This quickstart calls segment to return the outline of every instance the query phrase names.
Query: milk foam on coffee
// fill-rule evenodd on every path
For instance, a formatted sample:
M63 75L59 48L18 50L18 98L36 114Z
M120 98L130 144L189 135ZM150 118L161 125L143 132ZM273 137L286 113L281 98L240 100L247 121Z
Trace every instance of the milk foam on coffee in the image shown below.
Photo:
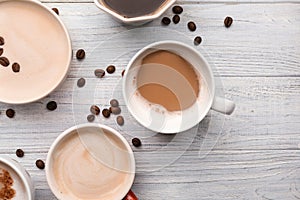
M170 112L184 110L192 106L196 101L198 97L200 90L199 77L193 67L190 63L180 56L172 52L164 50L158 50L147 55L142 59L140 67L136 77L137 81L137 86L139 94L152 104L156 104L162 106Z
M6 200L28 200L28 196L24 183L17 173L9 166L7 164L0 162L0 199L7 199L2 194L8 192L8 190L13 193L15 194L13 195L4 195L7 197L13 197ZM12 186L11 187L7 187L8 183L8 182L12 182L12 184L8 184ZM7 180L11 178L13 180ZM5 187L6 184L6 189Z
M85 200L111 200L116 198L120 193L124 193L124 186L130 189L133 174L132 173L132 167L130 160L129 153L125 146L119 138L108 131L98 132L94 128L89 130L85 129L81 131L75 131L62 140L58 145L53 156L52 165L50 169L53 173L52 181L59 192L61 196L58 196L65 200L72 200L76 199ZM129 191L125 191L124 196Z

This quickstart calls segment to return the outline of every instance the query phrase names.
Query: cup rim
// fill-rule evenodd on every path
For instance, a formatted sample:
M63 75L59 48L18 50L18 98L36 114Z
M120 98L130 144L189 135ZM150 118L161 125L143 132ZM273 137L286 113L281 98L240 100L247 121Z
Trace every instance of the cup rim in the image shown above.
M24 184L28 199L30 200L34 198L33 197L32 193L31 188L22 170L24 170L26 174L27 172L23 168L20 163L19 163L13 159L8 156L5 155L1 155L0 158L0 162L1 162L10 167L20 178L23 184ZM15 165L18 164L18 166Z
M184 43L178 41L172 40L162 40L164 41L160 41L152 43L144 47L137 52L131 59L127 65L124 75L123 80L122 86L123 96L126 106L129 111L140 124L145 127L151 130L156 132L159 131L160 133L167 134L173 134L178 132L182 132L188 130L203 120L211 108L213 103L213 99L215 98L215 83L214 76L212 71L211 66L202 54L198 51L192 47ZM170 132L167 130L159 130L154 128L156 127L147 127L143 121L139 119L139 117L134 113L132 108L128 103L127 93L126 88L127 77L129 72L137 58L141 55L147 50L153 48L154 48L159 45L164 45L167 44L173 44L185 47L186 48L190 51L194 52L196 55L200 57L205 64L205 65L208 70L210 80L212 84L211 85L210 89L211 93L209 101L205 110L200 116L193 124L193 126L189 126L185 128L179 128L178 131L174 132Z
M68 61L66 70L63 73L65 74L59 80L52 88L40 95L36 95L39 97L33 98L28 98L27 100L21 101L8 101L4 100L4 101L0 99L0 102L10 104L17 105L21 105L30 103L35 102L45 97L51 93L59 87L63 82L66 78L70 69L70 67L72 59L72 47L70 35L66 27L63 23L61 19L59 18L57 14L56 14L48 7L41 2L37 0L0 0L0 3L4 2L15 1L20 1L29 2L39 6L46 10L57 20L59 24L62 28L65 35L67 39L68 53Z
M74 126L69 128L60 134L51 145L47 155L45 171L46 171L46 178L49 186L51 190L54 194L56 197L58 191L54 186L55 184L51 181L50 174L51 168L50 170L51 159L57 146L62 140L68 136L73 133L73 131L80 129L89 128L94 128L99 129L99 128L107 130L111 133L118 137L126 147L129 153L130 157L130 161L133 167L132 166L133 172L132 170L129 182L128 187L123 190L127 192L121 195L123 195L122 199L126 195L131 188L133 184L135 178L136 168L135 160L134 156L133 151L126 139L116 130L108 126L102 124L90 123L85 123L83 124L76 125Z

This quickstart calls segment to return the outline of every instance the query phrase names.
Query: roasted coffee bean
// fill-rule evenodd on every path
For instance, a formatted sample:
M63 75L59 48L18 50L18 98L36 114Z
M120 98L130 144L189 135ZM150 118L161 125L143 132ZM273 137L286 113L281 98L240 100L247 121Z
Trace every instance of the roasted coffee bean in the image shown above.
M202 40L203 39L199 36L198 36L194 38L194 44L197 45L201 44Z
M77 85L79 88L84 87L84 86L86 82L84 78L80 78L79 80L78 78Z
M15 111L12 109L7 109L6 112L7 117L9 118L13 118L15 115Z
M110 113L109 109L104 109L102 110L102 114L105 118L109 118L110 117Z
M6 57L0 57L0 65L4 66L5 67L9 66L10 62L9 61Z
M124 124L124 118L122 116L118 116L116 120L118 125L123 126Z
M133 138L132 140L132 144L136 147L140 147L141 145L142 144L140 139L138 138Z
M99 78L101 78L105 76L105 71L101 69L96 69L94 72L95 76Z
M0 57L2 55L4 51L3 48L0 48Z
M224 20L224 24L226 28L228 28L232 25L233 21L233 19L231 17L227 16Z
M20 65L17 63L13 63L12 68L13 72L19 72L20 70Z
M111 99L113 100L110 100L110 105L113 107L118 107L119 106L119 102L115 99Z
M36 161L36 164L37 168L42 169L46 168L45 167L45 165L44 161L43 161L39 159L39 160Z
M4 38L0 36L0 46L4 45L5 43L5 42Z
M24 151L21 149L17 149L16 152L16 156L19 157L23 157L24 155Z
M172 19L172 20L174 24L178 24L180 20L180 16L178 15L174 15Z
M100 111L100 108L98 106L94 105L93 104L90 108L90 112L95 115L99 115Z
M88 123L89 122L93 122L95 120L95 116L91 114L92 115L88 115L87 118Z
M76 58L79 60L81 60L85 58L85 51L83 49L79 49L76 54Z
M56 8L52 8L53 11L58 15L59 15L59 10Z
M110 107L109 110L112 114L117 115L121 113L121 111L120 107Z
M161 22L162 22L163 25L169 25L171 22L170 18L166 17L163 17Z
M172 9L173 13L176 14L181 14L183 12L183 8L180 6L174 6Z
M55 101L51 101L49 102L48 102L46 107L47 107L48 110L53 111L57 108L57 103Z
M123 78L125 71L126 70L123 70L121 74Z
M188 29L191 31L195 31L196 29L196 24L194 22L190 21L189 23L188 21Z
M115 66L111 65L109 65L106 69L107 73L111 74L114 73L116 69Z

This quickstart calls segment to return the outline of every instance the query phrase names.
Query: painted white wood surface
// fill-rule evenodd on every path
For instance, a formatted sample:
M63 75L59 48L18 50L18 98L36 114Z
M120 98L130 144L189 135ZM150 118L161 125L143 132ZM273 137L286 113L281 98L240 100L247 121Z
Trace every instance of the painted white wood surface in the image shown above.
M179 136L176 140L171 136L156 134L151 137L144 136L151 133L136 124L122 103L122 113L126 119L125 126L121 128L116 125L113 116L109 119L97 118L98 122L109 125L121 131L129 142L134 135L142 137L143 145L141 149L132 148L136 154L140 171L137 175L133 189L142 200L179 199L197 200L202 199L220 200L227 199L273 199L279 200L300 199L300 150L300 3L269 3L274 1L265 1L266 3L244 3L238 4L209 3L201 4L197 1L181 1L185 10L179 25L171 25L167 27L182 32L192 39L197 35L204 37L202 46L210 56L211 61L215 64L215 72L222 84L218 84L218 93L236 102L237 108L232 116L223 116L212 111L199 126L195 135L191 132ZM93 99L72 99L73 94L79 90L74 86L78 78L85 77L88 84L97 81L91 72L97 67L104 68L95 61L78 62L74 57L70 73L66 81L59 89L40 101L28 105L18 106L0 104L0 153L9 155L22 163L32 176L36 184L36 200L46 200L55 199L46 183L45 172L36 168L34 163L36 159L45 159L50 145L62 131L78 123L85 122L85 115L74 120L73 112L86 111L86 115ZM68 28L72 39L74 49L84 48L89 54L95 46L114 34L128 30L132 27L123 27L99 10L91 3L60 1L56 4L51 1L47 6L60 8L60 16ZM117 96L121 94L120 87L115 85L122 79L120 74L124 67L120 65L115 74L106 77L96 88L104 92L97 100L102 108L106 107L113 91ZM164 168L153 172L144 172L158 167L157 156L163 160L180 153L189 145L187 151L177 160ZM157 152L146 158L139 156L146 152L152 152L171 142L175 140L163 154ZM187 32L186 23L189 19L195 21L199 27L196 33ZM223 25L223 20L226 15L234 16L234 25L227 30ZM52 112L45 110L46 103L51 100L58 101L58 109ZM4 114L6 109L11 107L17 111L15 118L9 120ZM25 158L17 159L13 152L18 148L24 148ZM86 86L81 96L93 94L95 88ZM161 26L157 20L145 26ZM112 49L103 49L108 54ZM173 16L169 10L166 16ZM125 45L124 41L118 41ZM196 136L190 139L190 135Z

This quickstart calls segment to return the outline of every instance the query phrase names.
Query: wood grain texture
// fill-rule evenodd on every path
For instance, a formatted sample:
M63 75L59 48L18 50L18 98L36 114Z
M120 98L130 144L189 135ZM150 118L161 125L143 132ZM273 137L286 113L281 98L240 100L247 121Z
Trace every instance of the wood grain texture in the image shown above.
M101 11L89 0L60 0L56 4L54 0L45 5L59 8L61 17L70 32L74 49L83 48L87 50L87 58L82 63L73 58L70 72L64 84L54 92L38 102L20 106L0 104L0 154L6 154L18 160L29 171L36 185L36 200L56 200L47 184L44 171L35 168L35 160L41 159L45 160L49 147L58 135L69 127L86 121L86 116L89 112L89 106L94 103L98 104L102 109L108 107L109 100L114 97L119 98L126 125L120 127L116 124L114 115L109 120L98 116L96 121L113 127L121 132L129 142L135 136L141 137L143 144L142 148L133 148L138 166L138 171L133 189L142 200L178 199L197 200L201 199L218 200L262 199L281 200L300 199L300 168L299 150L300 146L300 101L300 4L288 1L266 0L253 1L235 0L225 3L217 0L213 3L200 1L178 1L184 8L180 24L166 27L183 33L192 40L197 35L201 35L203 39L202 46L210 56L210 61L214 63L213 71L216 75L217 95L223 96L236 102L237 107L232 116L225 116L212 111L199 125L184 133L172 137L151 132L140 126L128 112L124 104L120 84L122 71L128 60L126 56L117 60L117 71L101 80L94 77L93 72L96 68L106 68L104 64L98 65L104 59L89 57L95 46L120 32L131 30L133 28L121 26ZM136 50L137 44L132 44L128 41L116 41L121 49L127 49L133 54ZM227 30L223 25L223 20L226 15L234 16L234 25ZM187 20L194 20L198 26L197 32L191 33L186 29ZM46 103L51 100L58 101L58 109L51 112L46 109ZM81 89L76 88L76 80L81 77L87 78L87 85ZM16 118L8 119L5 115L6 108L16 109ZM13 154L17 148L25 149L25 157L20 159ZM145 27L160 27L160 20L156 20ZM103 48L104 55L108 55L115 49ZM170 9L165 16L173 16ZM165 163L167 167L161 167Z

